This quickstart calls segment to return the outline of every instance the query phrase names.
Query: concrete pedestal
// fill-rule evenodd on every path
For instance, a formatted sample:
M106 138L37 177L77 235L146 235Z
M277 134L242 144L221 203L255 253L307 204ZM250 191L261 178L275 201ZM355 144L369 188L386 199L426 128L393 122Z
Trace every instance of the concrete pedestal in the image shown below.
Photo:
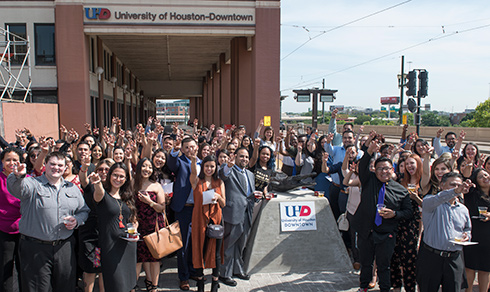
M315 271L348 271L352 269L352 265L346 249L343 243L327 199L315 197L313 191L307 190L298 190L285 193L276 193L276 197L269 201L264 201L253 228L251 232L245 255L245 261L249 273L289 272L296 273ZM315 204L317 230L281 232L280 202L306 202L312 200Z

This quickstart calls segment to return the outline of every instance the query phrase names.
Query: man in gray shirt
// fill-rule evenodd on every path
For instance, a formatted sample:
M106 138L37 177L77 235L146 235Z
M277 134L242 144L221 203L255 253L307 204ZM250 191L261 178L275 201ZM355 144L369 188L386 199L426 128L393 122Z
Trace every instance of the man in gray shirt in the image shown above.
M46 156L46 171L41 177L26 177L26 164L19 164L7 178L7 187L10 193L21 200L21 218L19 224L19 229L21 236L19 247L22 284L22 291L43 291L75 291L76 279L76 256L74 252L75 240L73 236L73 230L84 223L88 216L89 210L78 187L72 183L64 180L62 176L67 166L64 154L57 152L52 152Z
M428 195L424 198L422 216L424 228L423 238L420 246L417 263L417 281L421 292L438 291L441 284L443 291L461 291L464 269L464 263L462 257L462 245L456 244L449 242L454 240L463 242L471 240L471 223L468 209L456 198L463 193L467 193L472 183L468 180L463 183L463 178L459 173L449 172L444 175L441 180L441 192L435 195Z

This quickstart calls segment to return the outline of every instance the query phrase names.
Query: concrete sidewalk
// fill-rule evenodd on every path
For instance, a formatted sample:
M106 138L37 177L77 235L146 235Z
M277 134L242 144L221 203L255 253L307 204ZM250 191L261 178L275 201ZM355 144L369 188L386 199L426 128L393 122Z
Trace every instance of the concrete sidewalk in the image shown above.
M344 291L353 292L358 290L358 272L337 273L333 272L309 272L307 273L294 273L290 274L284 273L264 273L252 274L250 281L244 281L239 279L235 279L239 284L235 287L230 287L220 283L220 291L260 292L261 291L285 291L289 292L312 291ZM159 291L181 291L178 286L179 284L176 266L176 258L172 258L163 260L162 272L160 276L159 285ZM210 269L204 271L207 278L205 291L209 291L211 283ZM145 291L144 278L143 273L138 282L141 291ZM197 290L195 281L190 279L191 291ZM379 291L376 288L369 291Z

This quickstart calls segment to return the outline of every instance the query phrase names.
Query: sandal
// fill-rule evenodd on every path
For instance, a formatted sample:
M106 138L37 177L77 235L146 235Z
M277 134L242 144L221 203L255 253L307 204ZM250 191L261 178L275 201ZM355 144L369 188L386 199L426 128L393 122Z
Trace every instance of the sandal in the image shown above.
M144 282L146 286L146 290L149 291L150 291L150 290L152 286L152 282L147 279L145 279Z
M188 280L184 280L186 281L180 281L180 286L179 284L180 289L186 291L190 290L190 286Z

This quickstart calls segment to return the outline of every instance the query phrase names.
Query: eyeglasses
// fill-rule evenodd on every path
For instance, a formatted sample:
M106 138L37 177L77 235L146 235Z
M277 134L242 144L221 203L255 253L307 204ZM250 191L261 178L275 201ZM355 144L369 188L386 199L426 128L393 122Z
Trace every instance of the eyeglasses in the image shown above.
M391 167L380 167L375 169L377 170L375 171L380 172L386 172L391 170L393 168Z
M111 176L115 179L120 179L122 180L127 178L125 177L127 176L123 175L112 174Z

